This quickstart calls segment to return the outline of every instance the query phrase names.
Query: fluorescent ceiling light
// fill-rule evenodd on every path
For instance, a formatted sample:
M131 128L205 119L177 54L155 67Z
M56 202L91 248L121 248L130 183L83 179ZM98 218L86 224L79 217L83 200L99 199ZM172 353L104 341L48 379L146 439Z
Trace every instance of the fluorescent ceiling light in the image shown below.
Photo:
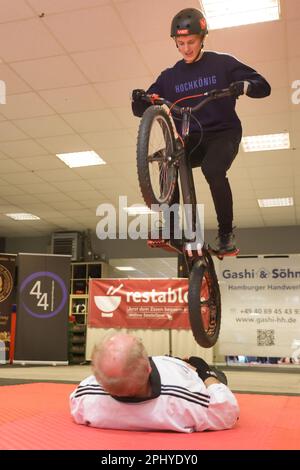
M288 198L284 198L264 199L258 199L258 201L259 207L263 208L276 207L293 206L294 205L293 198L291 197L286 197Z
M152 210L145 206L130 206L123 209L129 214L127 215L134 215L155 214L156 212Z
M89 166L107 164L96 152L92 151L84 151L82 152L67 153L61 154L55 154L61 160L68 166L71 168L80 167L85 167Z
M290 140L289 133L280 133L278 134L260 135L243 137L242 142L244 152L267 151L273 150L288 149L290 148Z
M136 269L132 267L128 266L117 266L114 268L120 271L136 271Z
M264 22L278 20L280 16L280 7L279 0L253 0L249 1L245 0L203 0L199 2L201 7L201 3L207 19L209 29L218 29L242 25Z
M40 220L40 217L34 215L29 213L9 213L4 215L11 218L15 220Z

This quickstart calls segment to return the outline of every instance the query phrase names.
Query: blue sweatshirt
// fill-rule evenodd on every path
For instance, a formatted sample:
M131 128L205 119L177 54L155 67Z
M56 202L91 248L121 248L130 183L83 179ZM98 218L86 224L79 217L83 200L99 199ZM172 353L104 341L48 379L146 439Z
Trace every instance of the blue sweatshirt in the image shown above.
M181 98L194 95L215 89L227 88L232 82L245 80L249 81L251 85L247 95L253 98L261 98L270 95L271 88L268 82L252 68L240 62L235 58L227 54L209 51L205 51L201 59L193 63L188 64L183 60L178 61L174 66L163 71L154 83L148 88L147 93L155 93L173 103ZM236 99L233 97L225 97L220 99L211 101L198 112L195 115L202 125L204 131L216 131L226 129L241 128L241 123L236 113L235 109ZM178 103L179 106L195 106L202 98L191 98ZM190 129L191 132L199 132L200 130L197 124L191 118ZM174 120L179 134L181 130L181 123L176 120Z

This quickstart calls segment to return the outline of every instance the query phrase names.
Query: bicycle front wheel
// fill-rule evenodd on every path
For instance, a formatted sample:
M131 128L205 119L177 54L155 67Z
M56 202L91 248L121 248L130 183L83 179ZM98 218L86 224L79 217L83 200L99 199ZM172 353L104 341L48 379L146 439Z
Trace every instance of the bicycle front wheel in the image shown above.
M174 163L173 155L175 148L175 139L172 124L170 118L164 109L159 106L151 106L145 112L141 120L139 128L137 144L137 168L139 184L143 198L147 206L150 208L152 204L167 204L171 206L177 183L178 173L177 168Z
M218 338L221 324L221 300L218 280L213 265L207 264L200 260L193 265L189 281L188 301L189 315L190 322L193 334L196 341L201 347L208 348L214 346Z

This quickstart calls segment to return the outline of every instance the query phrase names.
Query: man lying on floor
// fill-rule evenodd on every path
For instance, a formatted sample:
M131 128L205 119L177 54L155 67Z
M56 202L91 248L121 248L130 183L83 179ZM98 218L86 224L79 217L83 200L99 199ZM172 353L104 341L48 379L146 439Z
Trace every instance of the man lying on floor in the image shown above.
M132 335L119 333L107 336L94 349L92 356L93 375L83 380L70 397L71 413L76 423L102 428L142 431L174 431L187 433L208 430L220 430L232 428L238 419L239 409L236 399L228 387L225 374L212 368L202 358L194 357L184 360L167 356L159 356L149 357L141 341Z

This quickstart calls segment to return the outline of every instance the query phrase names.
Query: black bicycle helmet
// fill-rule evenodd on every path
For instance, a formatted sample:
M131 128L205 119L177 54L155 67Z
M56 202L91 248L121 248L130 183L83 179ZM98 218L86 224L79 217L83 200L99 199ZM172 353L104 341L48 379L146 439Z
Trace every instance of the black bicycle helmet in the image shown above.
M172 21L171 28L171 37L175 37L185 35L199 34L204 35L208 34L207 23L205 18L203 14L200 10L193 8L187 8L182 10L176 14Z

